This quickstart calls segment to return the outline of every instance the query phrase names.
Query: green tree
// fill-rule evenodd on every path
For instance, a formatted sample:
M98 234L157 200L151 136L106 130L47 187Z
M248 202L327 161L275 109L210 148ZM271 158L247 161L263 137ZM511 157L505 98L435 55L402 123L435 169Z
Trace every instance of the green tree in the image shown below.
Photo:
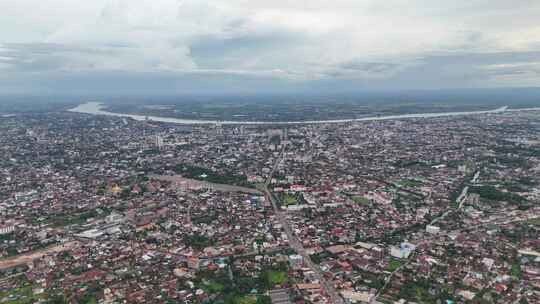
M64 295L54 295L48 299L46 303L49 304L66 304L69 302L65 299Z
M257 301L256 304L271 304L272 302L270 297L265 295L262 295L257 297Z

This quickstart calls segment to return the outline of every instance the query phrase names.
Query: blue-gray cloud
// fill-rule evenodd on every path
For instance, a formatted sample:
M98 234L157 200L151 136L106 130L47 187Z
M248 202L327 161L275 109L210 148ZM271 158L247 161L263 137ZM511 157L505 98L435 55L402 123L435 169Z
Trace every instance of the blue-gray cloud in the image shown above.
M53 0L46 6L37 6L30 0L0 2L3 17L0 23L0 90L58 90L69 89L81 91L101 90L120 91L138 90L157 91L162 90L181 91L272 90L311 89L319 87L350 89L367 89L523 86L540 85L539 69L540 55L540 2L527 0L515 3L499 0L489 1L477 0L450 2L419 0L408 1L344 0L331 1L313 0L308 3L279 0L268 2L234 0L205 2L196 0L157 0L149 2L136 2L125 0L99 0L77 3L67 0Z

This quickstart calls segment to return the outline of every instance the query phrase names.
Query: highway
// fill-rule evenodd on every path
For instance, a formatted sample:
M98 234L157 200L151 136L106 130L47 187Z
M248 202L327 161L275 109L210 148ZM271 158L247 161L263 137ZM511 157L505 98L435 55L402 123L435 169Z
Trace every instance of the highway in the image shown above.
M263 191L266 197L271 203L277 217L289 241L289 246L294 249L297 253L303 257L304 264L312 270L323 288L327 296L330 297L331 303L338 304L343 304L344 302L330 282L324 277L323 273L316 263L314 263L306 252L301 242L297 239L292 230L291 225L288 219L286 212L281 211L277 204L276 199L270 191L269 188L274 173L279 165L283 160L285 152L286 146L285 144L269 175L263 186Z

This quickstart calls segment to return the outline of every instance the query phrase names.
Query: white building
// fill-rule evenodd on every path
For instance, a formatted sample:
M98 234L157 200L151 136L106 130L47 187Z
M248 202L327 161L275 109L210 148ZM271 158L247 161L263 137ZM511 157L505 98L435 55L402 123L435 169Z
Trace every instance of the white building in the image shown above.
M350 290L346 290L341 292L341 294L345 300L346 303L371 303L375 295L371 293L367 292L357 292Z
M15 225L0 225L0 235L3 235L8 234L14 231L15 231Z
M399 247L395 246L391 246L390 251L391 256L402 259L407 258L408 258L411 253L415 250L416 246L413 244L406 242L402 242Z
M154 139L155 143L154 141L155 146L159 149L162 149L164 145L164 141L162 137L158 135L156 135Z
M426 232L432 234L438 234L440 231L440 227L431 225L427 225L426 228Z
M294 254L296 255L290 255L289 258L289 262L292 268L300 268L303 264L303 257L300 255Z

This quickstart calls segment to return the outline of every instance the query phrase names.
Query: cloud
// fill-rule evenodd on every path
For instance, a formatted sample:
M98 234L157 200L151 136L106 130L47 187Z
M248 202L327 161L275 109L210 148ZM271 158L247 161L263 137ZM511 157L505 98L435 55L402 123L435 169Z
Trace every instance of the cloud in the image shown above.
M83 65L83 61L79 60L73 60L77 57L82 58L115 56L118 53L114 51L117 47L110 46L90 47L70 45L65 45L54 43L8 43L4 44L0 44L0 55L4 60L0 59L5 64L8 71L30 71L30 72L55 70L59 69L80 68L89 67ZM88 65L92 64L87 62Z
M328 77L339 78L362 78L369 79L386 78L396 74L405 69L412 63L374 62L366 62L355 60L339 64L331 68L325 68L323 69Z
M451 2L420 0L404 1L396 0L378 1L374 0L298 1L275 0L271 1L225 0L221 1L179 0L132 1L124 0L98 0L90 1L50 0L46 3L29 0L0 1L2 16L0 20L0 68L3 73L2 79L9 77L24 83L31 73L47 77L51 73L71 74L74 80L91 74L100 75L112 73L131 79L130 73L164 74L188 82L186 76L202 82L208 76L217 88L215 77L221 77L223 83L230 83L226 77L242 75L243 80L252 77L259 86L290 83L293 87L301 82L331 83L335 80L356 87L361 86L386 88L403 87L494 86L509 84L518 85L520 76L529 85L534 83L534 71L523 66L510 68L502 65L539 61L540 41L540 1L525 0L514 3L504 0L476 0ZM505 70L513 79L501 77Z

